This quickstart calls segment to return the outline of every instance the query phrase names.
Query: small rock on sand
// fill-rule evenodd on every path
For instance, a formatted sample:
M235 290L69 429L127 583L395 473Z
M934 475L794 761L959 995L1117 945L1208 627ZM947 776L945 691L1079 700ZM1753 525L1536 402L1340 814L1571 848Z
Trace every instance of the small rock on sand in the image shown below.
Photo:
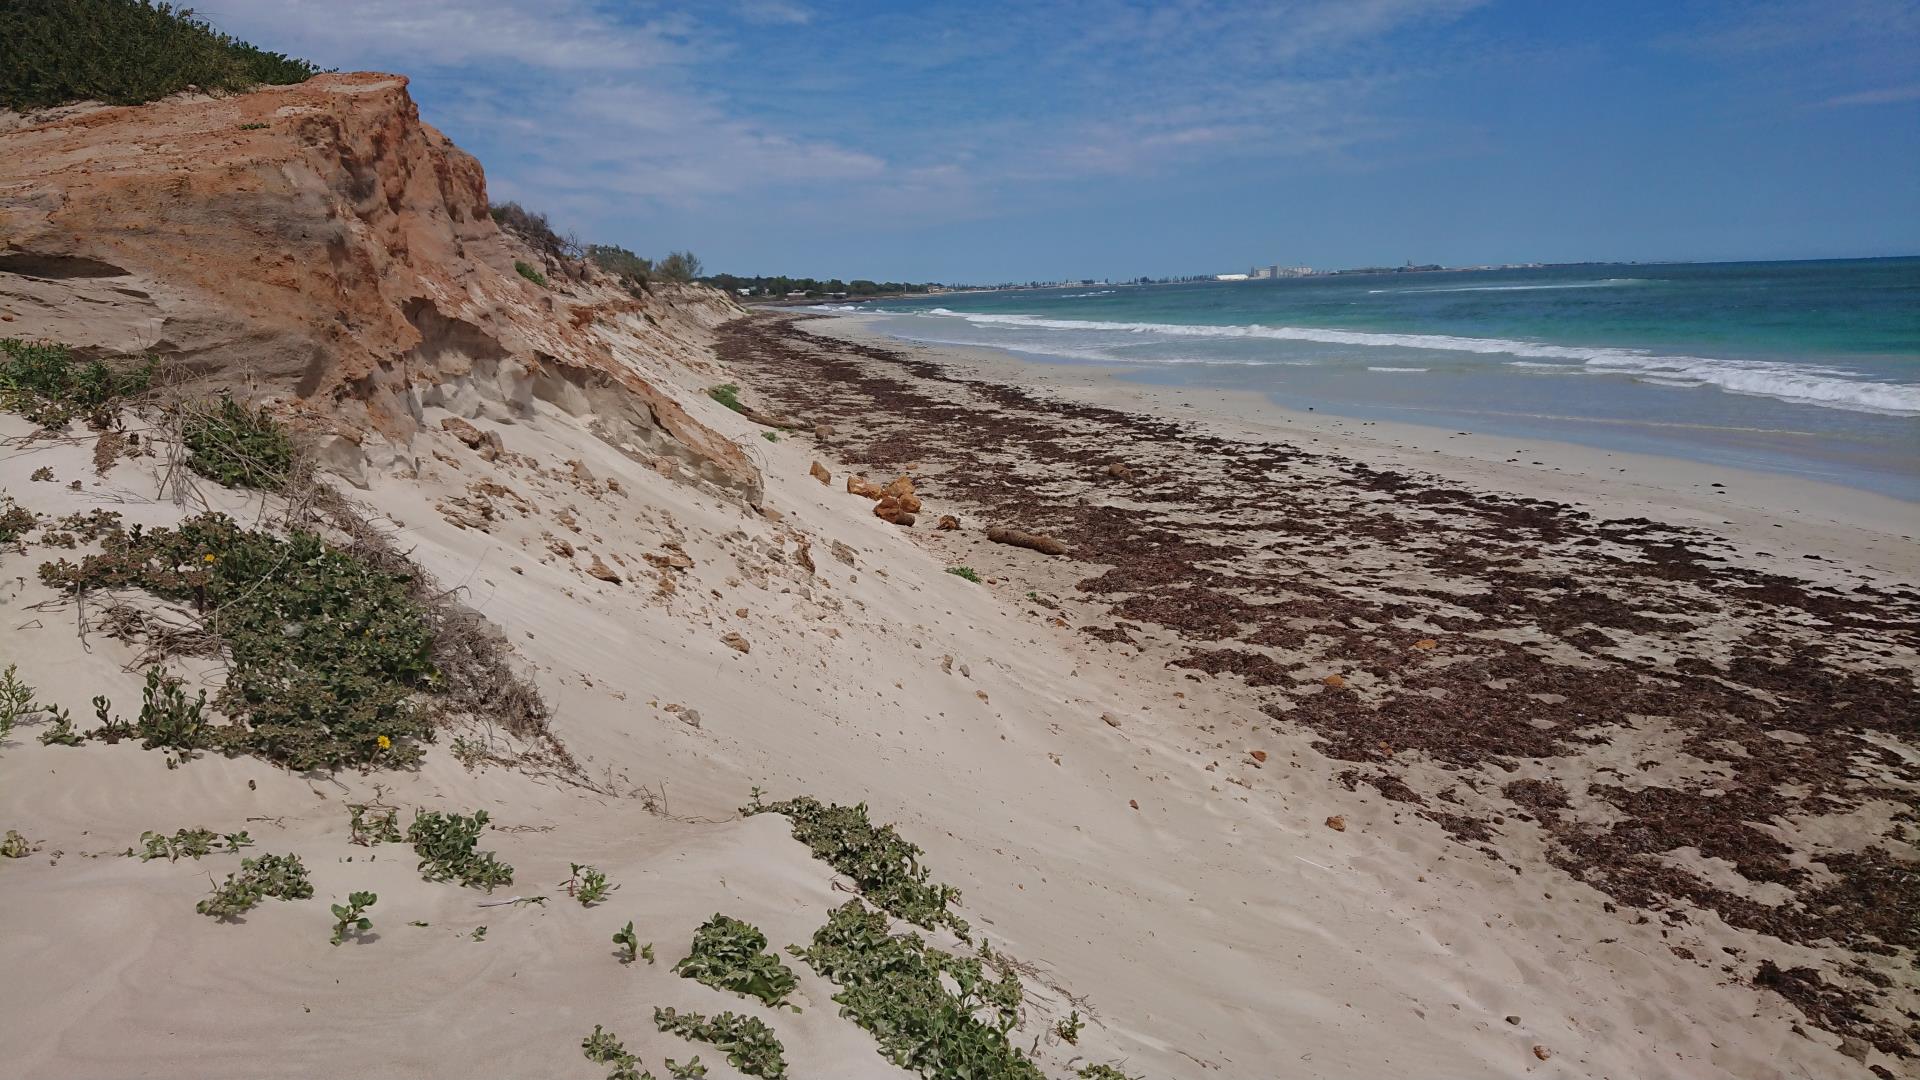
M1334 815L1328 817L1325 822L1327 827L1336 831L1344 832L1346 829L1346 824L1342 815Z
M744 654L750 653L751 649L750 643L739 632L730 632L719 639L726 645Z

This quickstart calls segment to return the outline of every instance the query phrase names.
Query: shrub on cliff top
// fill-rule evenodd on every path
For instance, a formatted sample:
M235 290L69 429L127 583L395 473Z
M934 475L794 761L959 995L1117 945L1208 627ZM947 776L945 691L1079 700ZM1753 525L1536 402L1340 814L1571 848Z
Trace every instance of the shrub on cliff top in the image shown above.
M633 287L645 290L649 284L653 270L652 261L618 245L588 244L586 256L603 270Z
M117 105L143 104L193 86L205 91L242 91L261 84L301 83L322 70L305 61L261 49L216 30L187 8L144 0L8 0L0 5L0 107L21 110L94 99Z
M545 214L525 208L516 202L490 203L489 210L490 216L501 229L512 233L528 244L535 252L562 266L581 257L583 249L575 239L559 234Z

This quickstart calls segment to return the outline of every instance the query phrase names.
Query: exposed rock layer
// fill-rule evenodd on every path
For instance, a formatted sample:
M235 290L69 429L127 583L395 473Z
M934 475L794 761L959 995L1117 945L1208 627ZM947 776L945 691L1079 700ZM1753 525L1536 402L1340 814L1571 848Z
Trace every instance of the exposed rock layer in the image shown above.
M13 126L0 135L0 318L0 335L55 339L94 353L152 353L220 388L281 395L335 439L328 460L349 472L366 462L406 465L423 403L508 419L542 399L589 420L597 434L624 449L682 459L705 477L759 497L759 473L736 446L697 422L638 373L631 345L652 335L695 339L739 309L709 288L664 286L636 298L596 276L543 288L515 272L515 260L535 258L490 220L484 174L476 161L420 119L402 76L336 74L228 98L183 96L141 107L64 111L46 123Z

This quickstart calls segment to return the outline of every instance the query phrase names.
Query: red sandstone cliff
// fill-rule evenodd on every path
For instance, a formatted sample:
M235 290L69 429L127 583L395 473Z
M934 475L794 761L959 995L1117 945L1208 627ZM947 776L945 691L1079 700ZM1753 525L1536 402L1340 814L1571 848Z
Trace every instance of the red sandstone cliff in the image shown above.
M364 461L404 467L422 401L468 412L526 413L537 398L588 418L597 435L632 452L671 456L758 501L759 474L737 446L694 420L642 373L666 351L689 354L706 329L739 311L712 289L668 286L637 300L601 281L537 286L514 272L515 257L531 257L490 220L484 173L477 161L420 119L402 76L362 73L325 75L301 84L224 98L182 97L139 107L73 111L44 123L0 129L0 336L47 338L96 352L154 354L220 385L279 396L331 438L327 457L352 472Z

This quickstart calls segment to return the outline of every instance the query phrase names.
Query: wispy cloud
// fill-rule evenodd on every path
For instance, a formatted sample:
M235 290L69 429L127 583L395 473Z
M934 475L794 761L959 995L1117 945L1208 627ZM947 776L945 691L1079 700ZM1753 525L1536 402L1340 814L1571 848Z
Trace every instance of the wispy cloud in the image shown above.
M1870 106L1896 104L1920 100L1920 82L1906 85L1889 87L1834 96L1820 103L1822 107L1837 107Z

